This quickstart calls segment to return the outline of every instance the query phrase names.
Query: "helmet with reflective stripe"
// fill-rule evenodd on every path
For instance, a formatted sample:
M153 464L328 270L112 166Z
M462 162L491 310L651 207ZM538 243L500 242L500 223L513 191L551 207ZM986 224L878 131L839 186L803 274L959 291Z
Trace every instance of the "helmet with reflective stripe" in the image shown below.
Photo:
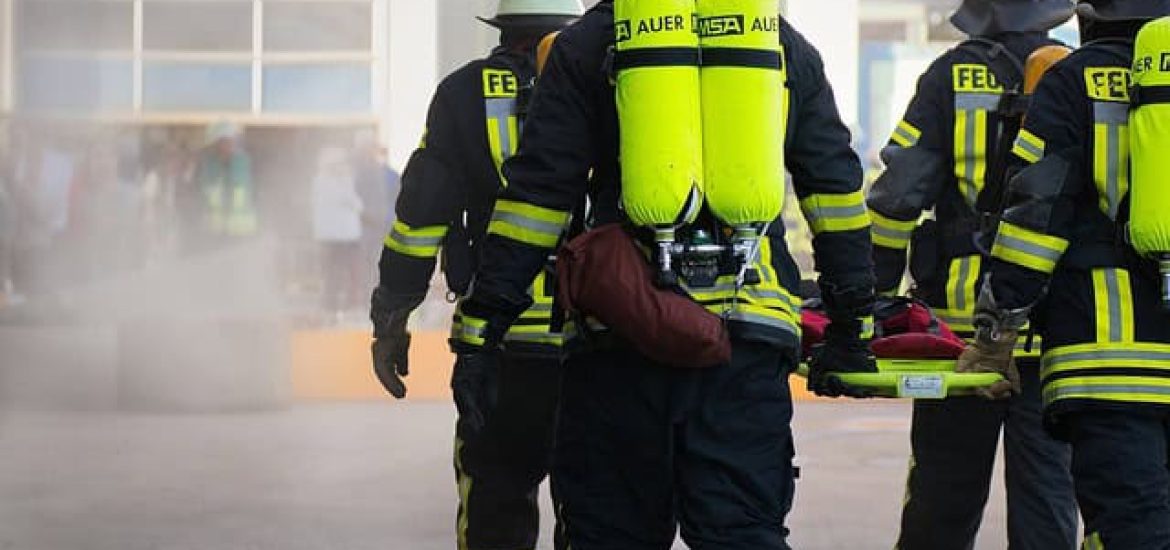
M951 17L952 24L965 33L972 36L985 36L1008 32L1043 32L1059 26L1070 19L1075 11L1071 0L964 0L959 8Z
M555 29L565 27L581 16L584 10L580 0L500 0L497 11L495 16L489 19L480 17L481 21L501 29Z

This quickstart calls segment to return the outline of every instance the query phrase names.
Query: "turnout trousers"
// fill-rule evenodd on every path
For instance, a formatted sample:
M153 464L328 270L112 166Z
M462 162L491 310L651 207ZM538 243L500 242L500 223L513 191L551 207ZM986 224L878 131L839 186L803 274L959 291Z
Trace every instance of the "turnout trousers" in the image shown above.
M897 550L969 550L973 548L988 498L1001 429L1003 434L1008 523L1008 547L1012 550L1071 550L1077 547L1077 523L1073 484L1070 474L1070 450L1068 445L1049 437L1043 426L1041 388L1036 362L1020 363L1023 393L1005 402L992 402L976 397L962 397L936 401L920 400L915 402L911 438L912 458Z
M486 415L484 426L479 433L471 433L461 422L457 423L454 460L460 501L457 517L457 537L460 550L535 550L539 531L538 489L550 469L553 436L562 368L558 358L550 356L532 356L506 352L502 356L496 407Z
M792 502L794 483L792 460L794 451L791 431L792 405L787 378L794 365L791 353L766 344L734 341L731 364L700 370L673 369L656 364L627 347L574 353L567 359L552 478L553 489L558 501L558 548L577 550L669 550L678 531L692 550L788 550L784 521Z
M1170 413L1095 408L1061 415L1062 430L1066 430L1073 447L1072 469L1076 485L1076 491L1087 533L1083 550L1170 550L1170 453L1167 448L1170 437Z

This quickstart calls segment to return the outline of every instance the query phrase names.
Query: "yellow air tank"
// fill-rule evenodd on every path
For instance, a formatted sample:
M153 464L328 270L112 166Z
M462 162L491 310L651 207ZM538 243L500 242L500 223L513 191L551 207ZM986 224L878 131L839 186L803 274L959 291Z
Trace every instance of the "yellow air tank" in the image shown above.
M622 178L622 202L627 215L635 225L658 229L660 241L673 241L673 228L694 221L702 204L702 136L700 102L698 37L694 29L695 0L615 0L616 76L616 99L620 130L620 155Z
M1170 148L1170 18L1161 18L1146 24L1137 35L1134 54L1132 107L1130 112L1129 129L1131 146L1130 239L1135 249L1141 254L1157 258L1160 262L1163 280L1163 305L1170 308L1170 217L1165 213L1170 204L1170 157L1166 153Z
M704 164L704 187L707 203L715 216L737 229L771 222L780 215L785 192L783 145L786 129L787 107L786 68L779 36L779 0L697 0L699 32L703 58L701 75Z

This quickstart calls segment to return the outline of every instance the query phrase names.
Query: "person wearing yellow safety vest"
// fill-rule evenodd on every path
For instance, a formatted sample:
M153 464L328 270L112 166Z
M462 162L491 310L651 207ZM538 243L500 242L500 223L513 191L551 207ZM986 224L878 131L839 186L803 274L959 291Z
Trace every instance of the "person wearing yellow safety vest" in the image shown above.
M914 296L926 302L960 337L973 338L972 317L981 274L986 270L986 258L978 242L981 221L998 202L1003 172L996 154L1004 140L1014 139L1024 104L1018 101L1025 75L1024 63L1035 50L1057 44L1046 36L1048 30L1072 18L1073 4L1068 0L964 0L951 21L970 38L938 57L920 78L917 91L881 156L888 167L869 191L878 292L895 295L901 286L909 252ZM964 550L973 546L987 502L999 439L1003 432L1008 506L1008 538L1011 549L1057 550L1075 548L1077 525L1068 446L1046 435L1041 423L1038 346L1021 358L1022 394L1007 401L989 401L976 396L914 402L911 438L912 453L897 547L901 550ZM919 222L926 210L933 210L933 218Z
M423 300L441 251L443 272L453 295L465 294L487 229L493 203L504 182L499 168L516 150L536 72L535 50L541 38L578 18L583 10L579 0L501 0L495 17L483 21L501 31L500 45L488 57L470 62L444 79L433 96L422 141L404 169L394 222L381 251L379 283L373 293L371 309L375 340L373 351L375 373L390 394L402 399L407 391L401 378L409 373L408 354L411 339L406 320ZM494 406L473 416L461 413L457 424L454 460L460 500L457 521L458 548L469 550L535 549L539 529L538 487L548 472L560 375L560 325L552 313L552 277L534 273L525 284L535 303L523 313L523 322L508 333L505 364L495 381L501 392ZM452 334L462 333L463 319L453 320Z
M240 145L240 129L234 124L227 122L216 122L208 128L206 134L206 146L199 159L197 167L196 180L203 202L204 210L202 230L213 240L252 236L258 231L258 216L255 203L255 192L250 158Z
M1078 4L1083 46L1051 69L1040 82L1012 152L1008 204L996 231L988 274L975 307L976 341L960 360L960 370L1013 374L1013 342L1029 318L1043 337L1042 379L1045 422L1052 434L1072 444L1072 473L1087 535L1084 549L1170 550L1170 358L1170 315L1162 307L1158 259L1139 254L1135 245L1147 236L1144 214L1152 209L1155 224L1166 225L1165 118L1137 122L1133 117L1149 103L1166 103L1166 87L1130 88L1142 74L1170 82L1170 19L1154 21L1154 43L1135 59L1135 36L1140 51L1147 22L1170 14L1170 0L1094 0ZM1142 175L1139 155L1154 162L1155 173ZM1147 137L1163 139L1148 149Z
M695 9L746 9L719 2L604 0L558 37L536 90L519 151L503 168L509 184L496 203L471 292L459 307L470 328L455 347L465 368L453 383L464 407L472 410L495 399L492 381L499 368L497 347L532 302L526 287L566 235L618 234L635 254L654 253L657 265L678 251L681 260L656 274L648 262L637 283L662 295L672 293L723 325L730 336L730 360L715 365L659 363L640 349L672 347L681 342L630 342L626 334L575 314L570 330L551 481L558 505L561 549L670 549L678 529L690 548L788 549L785 521L794 492L792 409L787 375L796 367L799 344L799 271L785 244L783 223L768 219L756 252L740 262L703 256L737 234L715 216L715 189L707 179L705 205L687 199L693 180L682 179L682 197L695 217L676 226L676 235L662 238L631 220L632 191L663 198L672 190L640 183L663 175L624 153L646 144L653 154L676 159L661 164L662 172L696 164L675 144L679 136L663 128L678 121L664 117L641 119L644 136L626 138L631 110L651 111L666 103L693 120L699 115L673 99L696 93L698 66L720 67L724 89L702 88L703 95L747 92L743 102L705 106L753 109L749 102L767 100L780 120L704 119L703 133L726 121L754 130L779 122L770 141L737 144L734 133L710 146L762 153L758 160L775 171L757 175L777 183L721 199L782 194L784 166L792 173L797 196L815 234L816 258L834 325L811 379L815 389L833 395L861 393L825 382L829 371L873 371L866 339L872 324L873 285L868 217L861 192L862 169L838 112L818 52L779 15L777 3L759 2L755 14L698 15ZM644 76L681 73L684 87L656 84L661 95L625 88L624 73L648 67L665 67ZM696 50L696 38L740 37L771 33L758 47ZM661 43L670 40L691 46L630 52L622 42ZM601 279L624 276L603 268L580 276ZM775 85L741 86L767 80ZM747 201L745 211L764 202ZM626 178L633 171L646 179Z

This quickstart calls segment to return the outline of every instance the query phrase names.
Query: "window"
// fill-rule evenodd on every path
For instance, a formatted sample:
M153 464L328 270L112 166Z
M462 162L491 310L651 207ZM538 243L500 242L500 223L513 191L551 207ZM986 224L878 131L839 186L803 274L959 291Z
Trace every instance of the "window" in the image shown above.
M248 111L251 107L251 64L176 63L160 62L147 62L143 69L143 108L148 111L170 110L185 111L217 110L230 111Z
M179 50L252 52L252 2L224 1L168 1L164 2L148 0L143 3L143 46L145 50L157 50L174 51Z
M370 66L366 63L352 63L338 64L321 63L307 64L269 65L264 68L263 106L266 112L306 112L318 114L358 113L369 113L372 107Z
M16 0L16 27L18 38L18 47L25 51L34 50L123 50L130 51L133 47L133 3L121 0L50 1L42 0Z
M264 50L269 51L317 51L358 50L369 53L372 43L371 6L369 2L349 2L332 1L328 2L266 2L264 9Z
M26 56L21 61L18 102L21 108L33 111L56 110L73 112L129 110L132 106L133 64L130 59L80 59L45 56Z

